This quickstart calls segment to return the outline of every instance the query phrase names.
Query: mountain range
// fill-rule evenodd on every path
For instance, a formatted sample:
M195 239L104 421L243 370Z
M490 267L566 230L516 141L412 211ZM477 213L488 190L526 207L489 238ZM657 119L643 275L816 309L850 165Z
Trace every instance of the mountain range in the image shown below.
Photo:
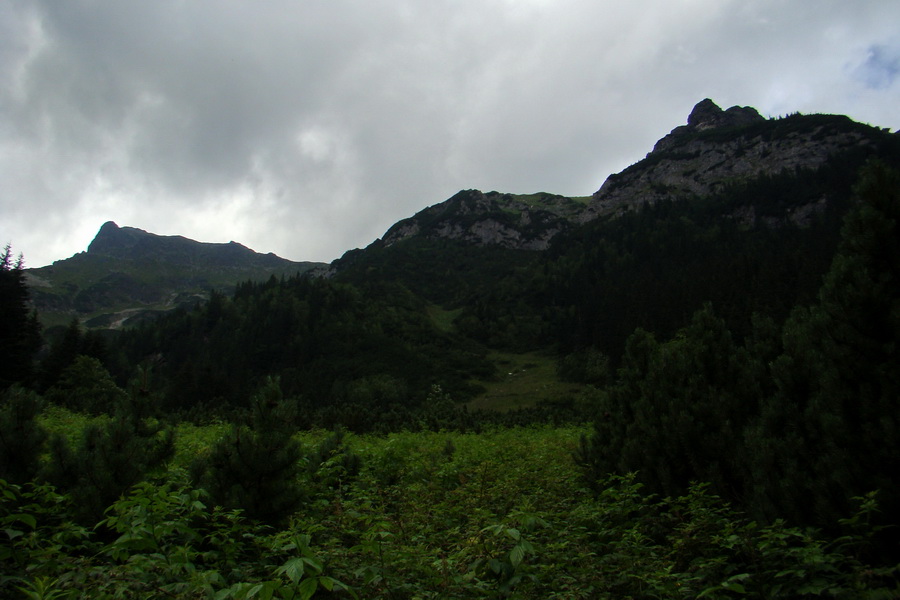
M359 282L377 277L398 281L441 305L454 304L475 281L496 282L504 267L529 262L520 253L565 253L580 235L629 214L670 202L709 203L716 219L745 228L798 226L804 228L839 204L837 189L827 173L837 166L859 165L867 158L897 151L899 135L836 115L799 115L766 120L753 107L720 108L709 98L697 103L685 123L660 139L644 159L611 176L590 196L568 197L546 192L525 195L464 190L397 223L365 249L352 250L331 264L289 261L271 254L259 254L235 242L224 244L201 243L178 236L161 236L110 222L103 225L87 251L48 266L27 271L33 301L46 326L61 325L76 317L92 328L117 328L173 308L207 299L210 290L229 292L240 282L303 274ZM442 277L447 285L427 283ZM498 251L507 258L497 261Z
M104 223L86 251L48 266L26 270L32 300L45 326L66 325L74 316L91 328L118 328L184 305L189 305L207 299L211 290L230 293L239 282L295 275L323 265L311 262L294 262L271 254L261 254L233 241L227 244L198 242L181 236L160 236L132 227L121 227L112 221Z

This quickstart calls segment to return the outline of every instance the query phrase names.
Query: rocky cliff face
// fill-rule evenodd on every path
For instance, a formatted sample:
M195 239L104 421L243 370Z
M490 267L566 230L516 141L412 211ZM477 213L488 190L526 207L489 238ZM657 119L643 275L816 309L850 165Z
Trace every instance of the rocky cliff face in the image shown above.
M581 216L584 221L630 208L677 197L701 197L717 192L729 183L799 169L815 169L842 152L873 144L874 128L855 123L846 117L826 115L794 115L782 119L766 120L755 109L747 107L733 107L723 110L707 98L696 105L688 118L687 125L680 126L658 141L646 158L617 174L611 175L593 197L588 210Z
M585 206L584 199L576 199L550 194L516 195L493 192L486 193L476 190L466 190L458 193L446 201L428 208L407 219L400 221L387 231L382 240L385 245L389 246L413 236L459 240L476 245L496 245L502 247L529 250L542 250L547 248L551 239L560 232L572 227Z

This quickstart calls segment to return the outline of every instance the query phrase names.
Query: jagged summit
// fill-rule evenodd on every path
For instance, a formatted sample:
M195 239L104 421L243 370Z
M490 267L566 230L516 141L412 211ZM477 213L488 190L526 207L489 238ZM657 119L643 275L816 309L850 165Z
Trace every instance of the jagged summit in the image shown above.
M116 258L145 259L158 257L177 263L197 264L198 259L204 262L220 263L256 257L279 261L284 261L273 254L260 254L237 242L219 243L200 242L181 236L157 235L134 227L120 226L112 221L107 221L102 226L88 248L88 255L103 255Z
M723 110L709 98L697 103L689 114L686 125L678 126L657 142L646 157L617 174L610 175L599 190L595 192L590 206L583 216L584 221L634 207L674 198L704 197L721 190L724 185L761 176L771 176L786 170L815 169L842 153L877 146L876 139L885 137L880 130L854 122L845 116L831 115L793 115L779 119L766 119L754 108L736 106Z
M94 254L116 254L127 248L131 248L138 244L141 239L153 235L142 230L130 227L120 227L113 221L107 221L102 225L94 239L88 247L88 252Z
M46 323L56 324L68 322L75 314L90 327L119 327L130 319L136 320L205 298L211 289L227 292L240 282L265 280L272 276L291 276L323 265L317 263L288 261L273 254L258 253L238 243L204 243L181 236L158 235L133 227L121 226L108 220L100 228L87 250L67 259L54 262L52 266L28 270L33 302Z
M734 106L724 111L708 97L696 104L687 119L688 126L700 130L711 127L732 126L738 126L765 120L755 108Z
M767 121L755 108L747 107L732 106L726 110L721 109L715 102L708 98L697 103L692 110L687 119L687 124L676 127L671 132L656 143L652 152L658 152L665 151L679 144L686 136L713 129L736 128Z

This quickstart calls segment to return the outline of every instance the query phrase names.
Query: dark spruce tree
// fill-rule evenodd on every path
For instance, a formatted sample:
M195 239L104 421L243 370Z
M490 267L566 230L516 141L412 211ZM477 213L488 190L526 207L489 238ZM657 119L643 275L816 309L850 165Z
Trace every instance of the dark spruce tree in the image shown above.
M22 387L33 384L33 359L40 346L40 329L36 312L29 309L29 295L24 273L24 260L21 255L14 261L11 245L7 243L0 258L0 357L0 477L14 483L22 483L33 478L38 470L39 460L47 434L35 420L40 411L40 397Z
M41 344L40 329L36 312L29 309L29 295L24 273L24 260L21 255L14 261L11 245L7 244L0 259L0 347L3 357L0 361L0 391L15 383L30 385L32 381L34 356Z
M723 320L708 305L695 314L690 324L669 341L659 344L650 333L639 329L628 341L617 384L609 387L600 405L593 435L583 439L576 458L586 471L591 481L597 481L609 473L638 472L638 477L652 491L669 495L682 494L693 480L712 482L717 492L734 496L743 484L742 468L738 461L743 425L758 413L758 399L763 393L752 358L747 351L735 343Z
M217 443L208 455L197 460L192 466L192 476L198 486L206 489L217 504L234 509L242 509L249 518L271 524L282 523L299 508L305 496L299 477L305 466L301 464L302 452L299 442L293 438L296 419L296 403L285 399L278 380L270 377L259 392L252 397L250 426L234 424L226 436Z

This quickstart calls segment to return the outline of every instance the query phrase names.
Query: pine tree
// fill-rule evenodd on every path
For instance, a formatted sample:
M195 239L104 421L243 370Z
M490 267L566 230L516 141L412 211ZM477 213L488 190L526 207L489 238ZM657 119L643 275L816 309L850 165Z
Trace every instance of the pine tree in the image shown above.
M40 328L36 312L29 309L29 294L24 272L24 260L21 254L15 262L12 257L11 245L7 244L0 259L0 349L3 357L0 361L0 391L15 383L30 384L33 370L33 358L40 346Z
M251 427L235 424L224 438L218 442L209 455L195 462L191 470L197 484L209 492L214 501L226 507L242 509L248 517L272 524L279 524L298 509L304 497L299 478L304 467L301 463L302 451L299 442L293 438L297 406L283 397L278 379L269 378L263 387L251 400Z
M651 333L639 328L627 339L622 364L619 370L617 383L603 392L599 401L591 435L582 437L579 448L575 454L575 460L583 470L587 483L592 487L611 473L626 473L640 467L638 464L648 445L653 443L653 439L645 436L638 439L632 439L631 425L636 419L636 400L642 396L643 382L652 362L659 351L659 343ZM631 453L632 448L636 450L635 454Z
M743 468L737 461L743 428L757 414L760 386L754 377L753 362L746 351L735 342L725 324L708 305L695 314L690 324L669 341L659 344L649 333L639 330L629 339L618 383L608 389L595 423L593 436L584 440L576 456L590 478L601 478L610 473L625 474L634 471L652 491L672 495L684 493L691 481L709 481L720 493L737 494L743 483Z

